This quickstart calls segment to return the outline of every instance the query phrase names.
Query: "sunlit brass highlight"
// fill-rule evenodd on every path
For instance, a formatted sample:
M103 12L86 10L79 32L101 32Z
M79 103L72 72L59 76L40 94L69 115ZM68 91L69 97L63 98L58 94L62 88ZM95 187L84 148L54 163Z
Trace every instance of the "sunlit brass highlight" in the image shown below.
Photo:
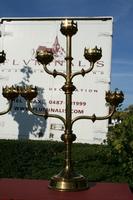
M72 21L74 20L69 20L67 19L61 22L61 26L60 30L63 35L68 36L69 35L70 36L74 36L72 35L76 34L77 30L78 30L77 26L77 22Z
M61 177L63 176L60 177L60 175L57 175L52 177L50 182L49 187L51 189L62 191L78 191L85 190L89 188L89 184L87 180L84 176L80 175L75 176L75 173L74 175L73 173L72 178L70 177L65 179Z

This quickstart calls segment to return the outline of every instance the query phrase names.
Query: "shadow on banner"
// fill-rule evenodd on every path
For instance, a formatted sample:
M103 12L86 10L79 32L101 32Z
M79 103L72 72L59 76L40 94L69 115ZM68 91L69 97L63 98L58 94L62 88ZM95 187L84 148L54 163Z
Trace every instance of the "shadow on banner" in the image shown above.
M45 135L46 125L47 127L47 122L43 117L39 117L35 115L34 115L27 109L26 102L24 98L19 96L19 97L14 100L13 106L11 111L12 112L8 113L12 115L14 120L18 123L18 139L30 139L30 135L32 138L33 139L42 137ZM33 107L36 112L42 112L45 110L46 106L46 102L43 98L43 93L44 89L39 87L38 88L38 93L37 98L33 99ZM21 71L24 75L24 76L21 82L20 81L17 85L21 86L25 86L30 85L30 76L31 76L33 72L31 68L28 66L24 66L21 70Z

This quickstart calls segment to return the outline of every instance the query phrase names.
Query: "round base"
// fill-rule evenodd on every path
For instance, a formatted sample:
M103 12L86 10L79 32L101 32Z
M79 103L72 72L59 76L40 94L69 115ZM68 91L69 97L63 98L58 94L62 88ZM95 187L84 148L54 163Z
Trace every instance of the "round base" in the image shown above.
M51 189L61 191L78 191L85 190L89 188L89 185L87 179L81 175L77 176L78 177L73 177L69 179L64 178L57 175L55 177L54 175L51 179L48 187Z

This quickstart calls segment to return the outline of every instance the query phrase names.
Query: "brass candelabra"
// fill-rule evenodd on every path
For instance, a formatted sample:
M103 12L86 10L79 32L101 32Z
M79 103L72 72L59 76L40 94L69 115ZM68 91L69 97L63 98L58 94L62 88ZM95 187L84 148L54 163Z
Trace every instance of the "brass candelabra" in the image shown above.
M7 113L11 108L13 100L20 95L25 98L27 102L27 106L29 111L38 116L42 116L46 119L49 117L57 118L61 120L64 125L65 129L64 134L62 134L61 139L65 145L65 156L63 169L61 170L59 174L53 176L49 183L49 188L61 191L75 191L84 190L89 188L89 184L87 180L84 176L77 173L74 169L71 156L72 143L76 140L76 135L72 132L73 125L77 120L86 119L91 120L95 123L95 120L103 120L107 119L112 116L115 111L117 106L123 101L124 97L122 91L117 91L113 92L107 91L105 95L106 102L110 104L111 108L110 113L106 116L96 116L94 113L92 116L88 116L84 115L76 117L72 120L72 94L76 88L73 84L72 80L77 76L80 75L84 76L88 73L92 71L96 62L102 57L102 49L97 47L93 48L84 48L84 57L90 62L90 66L86 69L82 69L74 73L72 71L72 57L71 53L72 45L72 37L78 30L77 23L72 20L67 20L67 19L61 22L60 30L62 34L66 36L66 58L65 56L66 64L66 72L64 73L60 72L55 69L53 71L49 70L47 65L54 60L52 49L37 50L36 54L36 58L38 62L42 64L44 69L47 73L55 78L57 76L61 76L65 79L65 83L62 88L65 94L66 101L65 106L66 110L65 117L58 115L54 114L50 114L46 111L45 113L39 113L34 111L31 104L33 99L37 96L37 88L32 86L28 86L22 87L19 86L15 87L14 86L10 87L7 86L3 88L3 95L9 102L9 108L4 112L0 113L1 115Z

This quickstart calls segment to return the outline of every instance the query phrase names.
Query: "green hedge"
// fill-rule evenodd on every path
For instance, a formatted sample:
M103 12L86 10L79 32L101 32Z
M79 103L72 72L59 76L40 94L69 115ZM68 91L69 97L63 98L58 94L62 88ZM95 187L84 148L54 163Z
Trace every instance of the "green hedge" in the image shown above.
M58 173L62 168L64 160L64 144L61 142L39 141L12 140L0 140L0 178L17 178L40 179L48 179L52 176ZM132 174L128 176L123 174L121 166L117 161L112 159L112 156L110 156L110 150L109 146L105 145L96 145L82 144L74 143L72 147L72 157L74 161L74 165L76 170L85 176L91 181L119 182L125 182L129 183L129 185L133 186Z

